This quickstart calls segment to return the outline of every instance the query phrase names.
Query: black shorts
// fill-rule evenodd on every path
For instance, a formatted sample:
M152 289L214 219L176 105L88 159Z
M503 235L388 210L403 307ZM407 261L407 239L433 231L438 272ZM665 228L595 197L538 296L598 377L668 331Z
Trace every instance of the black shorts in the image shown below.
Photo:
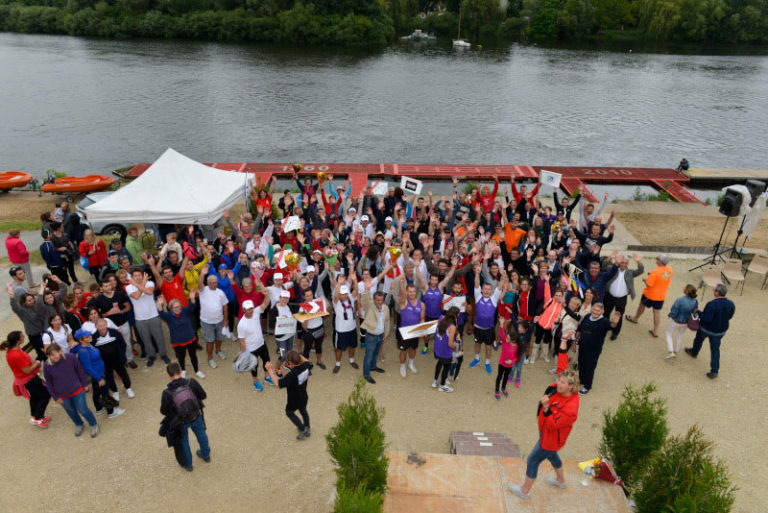
M492 345L495 341L495 328L485 329L475 327L474 333L475 339L475 343L478 344Z
M651 308L655 310L659 310L662 309L664 303L663 299L662 301L651 300L649 299L644 295L642 295L641 299L641 303L648 308Z
M358 344L357 330L352 330L348 332L336 332L335 335L334 345L336 350L344 350L350 348L356 348Z
M417 349L419 342L418 338L409 339L403 340L402 339L398 340L398 346L399 350L404 351L410 349Z

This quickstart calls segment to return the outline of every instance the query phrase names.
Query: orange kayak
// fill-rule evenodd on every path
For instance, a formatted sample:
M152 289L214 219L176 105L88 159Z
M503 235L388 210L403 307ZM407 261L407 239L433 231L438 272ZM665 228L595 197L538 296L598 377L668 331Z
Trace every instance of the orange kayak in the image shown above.
M42 186L42 191L52 193L65 193L90 192L103 191L109 188L116 180L111 177L100 175L89 175L81 177L64 177L56 179L54 184L46 184Z
M17 171L8 171L0 173L0 190L4 190L6 191L11 189L25 186L33 179L33 175Z

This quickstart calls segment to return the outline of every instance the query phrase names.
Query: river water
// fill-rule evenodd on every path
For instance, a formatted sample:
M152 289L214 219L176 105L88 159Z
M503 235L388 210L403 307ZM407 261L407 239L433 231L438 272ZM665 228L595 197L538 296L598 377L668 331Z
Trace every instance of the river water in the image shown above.
M679 55L556 49L514 45L508 47L458 52L439 46L413 48L407 44L370 54L326 49L283 49L264 46L162 41L111 41L0 33L0 167L42 174L49 167L72 174L104 172L156 158L169 146L197 160L219 162L259 161L370 162L674 167L683 156L699 167L764 168L768 137L768 56Z

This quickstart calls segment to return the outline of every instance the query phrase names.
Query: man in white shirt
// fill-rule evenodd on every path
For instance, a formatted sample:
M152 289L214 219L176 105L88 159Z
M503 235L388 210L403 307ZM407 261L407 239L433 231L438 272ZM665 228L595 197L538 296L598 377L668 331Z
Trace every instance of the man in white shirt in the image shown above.
M317 361L317 366L324 371L326 368L322 361L322 344L325 337L324 318L322 315L302 322L303 333L302 334L304 345L303 354L305 358L309 358L310 350L314 348ZM308 288L303 291L303 298L305 303L310 303L315 300L312 289ZM322 298L318 300L326 303Z
M628 296L634 299L635 295L634 282L634 277L644 274L644 267L640 258L636 253L633 256L637 264L637 270L632 270L628 269L628 258L624 255L620 255L617 259L618 271L612 280L607 283L605 296L603 302L605 310L605 316L609 318L614 309L621 313L618 324L612 328L610 340L616 340L621 330L622 324L627 303Z
M386 337L390 330L390 312L388 307L384 304L385 294L382 292L376 292L372 301L369 292L374 285L366 283L364 292L362 295L361 303L366 307L366 318L361 324L361 328L366 329L365 340L365 350L363 370L364 377L369 384L376 384L375 380L371 377L370 372L373 371L382 373L385 371L377 366L377 358L382 345L386 341Z
M126 290L133 308L135 319L135 327L148 357L147 367L154 365L156 353L160 355L163 362L169 365L170 361L166 354L165 340L160 319L154 297L155 284L144 271L143 267L136 267L132 270Z
M213 358L213 352L215 343L216 354L222 361L227 358L221 349L222 342L221 338L223 329L228 327L228 300L224 292L218 288L218 281L215 275L208 276L209 266L204 266L198 278L199 301L200 307L200 332L203 339L206 343L206 348L208 363L211 368L216 368L217 364Z
M358 296L358 290L354 273L351 273L352 279L350 285L340 285L334 293L335 329L334 343L336 356L336 360L333 372L334 374L338 373L341 367L341 357L344 350L348 350L349 363L352 368L358 369L359 365L355 362L354 355L358 343L357 330L357 326L355 314L355 308ZM352 291L350 295L350 287Z
M275 331L277 331L277 322L280 320L293 319L294 327L291 333L283 333L279 335L275 334L275 341L278 347L279 355L278 363L276 367L276 372L281 376L280 370L286 359L287 353L293 349L295 336L296 334L294 313L296 307L289 306L290 292L285 289L279 292L278 300L273 306L271 310L271 319L270 323L275 322Z
M237 325L238 340L241 352L249 352L261 360L261 365L266 369L266 363L270 361L270 357L268 349L265 343L261 327L260 314L266 310L269 304L269 297L265 296L264 301L258 307L254 307L253 301L247 300L242 303L242 307L244 314ZM258 378L258 365L251 370L251 374L253 378L253 386L258 391L262 391L263 387ZM272 380L267 376L266 381L274 386Z

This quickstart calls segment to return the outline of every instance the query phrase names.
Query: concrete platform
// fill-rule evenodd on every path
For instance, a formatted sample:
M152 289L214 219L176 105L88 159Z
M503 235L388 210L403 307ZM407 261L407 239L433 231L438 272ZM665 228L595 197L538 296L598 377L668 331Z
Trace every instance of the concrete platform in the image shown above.
M384 502L384 513L546 513L631 513L622 489L609 483L588 478L578 469L576 461L564 461L564 467L568 488L561 490L545 483L542 478L554 474L548 462L543 463L529 500L522 500L512 494L506 486L510 481L520 484L524 480L525 461L518 458L508 458L422 453L389 452L388 492Z

